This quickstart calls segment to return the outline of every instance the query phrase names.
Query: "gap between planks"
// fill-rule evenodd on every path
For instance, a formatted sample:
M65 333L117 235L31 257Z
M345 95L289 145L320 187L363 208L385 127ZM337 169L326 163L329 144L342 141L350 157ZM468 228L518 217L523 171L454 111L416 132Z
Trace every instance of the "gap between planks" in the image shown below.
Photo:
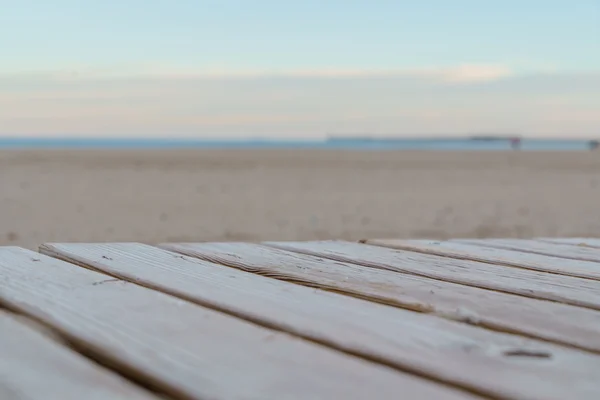
M600 313L590 310L557 303L534 299L412 275L406 275L382 269L376 269L255 244L233 243L204 243L200 244L164 244L166 248L185 254L267 276L276 276L281 279L299 282L309 282L309 286L317 286L323 289L406 309L428 313L501 332L512 333L544 340L593 352L600 353ZM243 261L235 252L245 251Z
M538 241L551 243L558 244L564 244L582 247L596 248L600 249L600 238L549 238L542 237L534 239Z
M549 242L530 239L453 239L452 242L473 244L478 246L496 248L543 255L567 259L600 263L600 249L590 246L574 246L570 244L564 244L553 242Z
M378 246L341 241L320 241L318 242L268 242L263 244L276 248L363 266L367 268L387 270L406 275L420 276L426 278L531 298L545 300L600 311L600 281L577 278L569 276L549 274L537 271L461 259L461 260L434 255L400 250Z
M551 364L557 365L565 354L578 354L585 359L600 363L600 357L532 341L533 349L519 349L514 346L525 339L513 336L503 335L434 317L361 301L348 297L320 292L213 264L138 244L50 244L42 247L41 252L72 262L82 263L90 267L157 290L250 320L260 319L270 325L278 324L279 328L337 349L415 372L423 373L422 368L429 368L427 378L445 378L459 371L466 376L467 384L483 393L498 398L498 393L484 392L478 385L504 385L504 398L511 391L534 390L527 397L523 392L519 398L551 398L535 396L536 385L529 385L527 389L515 389L509 374L516 374L513 379L523 379L530 371L520 369L519 355L536 359L547 366L544 353L554 354ZM411 347L386 347L395 342L395 346L400 346L403 340L427 341L426 331L414 332L419 326L408 324L402 327L403 320L414 320L437 325L428 335L438 335L439 339L460 333L465 338L485 337L495 345L467 341L463 344L448 342L443 347L437 342L437 354L431 354L431 347L426 345L410 357ZM240 260L248 260L248 248L259 247L271 252L275 250L259 245L247 245L244 252L234 247L223 249L222 253ZM506 356L494 361L492 348L501 349L503 341L513 344L512 350L507 350ZM372 335L371 339L383 339L382 344L364 343L356 333L366 330ZM331 328L337 326L337 332L344 332L349 337L332 338ZM489 363L506 366L492 373L485 364L485 359ZM381 323L389 320L389 328L397 327L390 331ZM555 380L565 371L556 371ZM461 383L455 375L453 384ZM510 363L511 354L518 358ZM480 374L488 368L487 377ZM274 296L274 290L279 290L279 296ZM539 350L541 346L552 350ZM335 301L339 305L331 309ZM442 362L439 354L445 354ZM420 362L421 370L415 368ZM373 318L376 313L381 319ZM323 301L314 303L320 297ZM403 335L397 336L399 330ZM295 253L282 252L291 255Z
M156 383L154 378L143 373L138 369L119 363L115 363L114 360L103 355L101 350L85 341L73 335L68 331L51 323L34 313L30 312L27 307L21 304L14 304L2 298L2 294L0 291L0 311L4 311L28 321L42 332L71 351L86 359L91 363L111 372L115 375L132 384L154 395L157 400L195 400L195 399L181 392L176 388L170 388ZM30 259L34 262L42 261L36 255ZM0 246L0 250L7 247ZM101 283L107 280L97 282Z
M113 371L95 363L68 346L64 339L53 331L20 314L15 314L5 309L0 308L0 399L55 400L78 400L84 398L91 400L103 400L108 398L118 400L159 400L158 397L135 385Z
M450 241L420 240L385 239L364 239L359 243L370 245L456 259L474 261L559 275L569 276L583 279L600 280L600 267L598 263L578 260L565 259L544 255L497 248L478 246L474 244Z

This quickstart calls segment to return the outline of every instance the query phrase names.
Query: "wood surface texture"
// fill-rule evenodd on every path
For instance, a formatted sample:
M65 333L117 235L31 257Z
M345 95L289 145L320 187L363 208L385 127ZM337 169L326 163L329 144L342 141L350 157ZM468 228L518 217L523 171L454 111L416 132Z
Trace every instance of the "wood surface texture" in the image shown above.
M433 255L393 249L344 241L322 241L318 242L293 242L271 243L269 245L341 261L354 263L369 267L416 275L429 278L533 298L541 299L593 309L600 310L600 281L577 278L473 261L455 259Z
M468 394L373 363L279 332L152 290L37 253L17 248L1 248L0 253L0 301L9 306L52 327L95 357L105 361L127 376L133 377L158 391L177 399L363 399L369 398L396 399L400 393L410 399L468 399L473 397Z
M448 241L414 240L382 239L371 239L363 242L366 244L441 256L459 259L478 261L556 274L596 280L600 280L600 266L595 262L559 258L545 255L489 247L485 247L458 242Z
M386 306L268 278L194 258L182 256L142 244L50 244L41 248L44 253L80 264L217 309L323 343L335 348L372 359L381 360L387 364L441 381L448 382L494 398L532 398L547 399L570 394L559 390L580 377L584 371L598 370L593 376L600 377L600 357L512 335L502 334L427 315ZM252 269L261 248L272 254L278 251L263 246L250 244L223 244L220 252L236 256L243 269ZM219 248L218 244L178 245L164 245L171 249ZM530 380L532 384L515 387L515 380ZM290 263L290 259L275 259L271 263ZM589 388L595 377L583 384ZM545 385L532 383L540 381L553 382Z
M135 243L54 243L42 245L39 253L16 247L0 247L0 400L72 399L199 400L391 399L490 400L595 400L600 398L600 238L538 238L528 240L504 239L401 240L397 239L367 239L358 243L339 241L241 243L169 243L154 245Z
M203 243L199 244L169 244L165 247L193 256L283 280L343 293L403 308L431 313L451 319L504 331L512 332L569 345L600 353L600 312L561 304L533 299L430 279L419 276L397 273L392 271L363 267L358 265L286 251L256 244L224 243Z

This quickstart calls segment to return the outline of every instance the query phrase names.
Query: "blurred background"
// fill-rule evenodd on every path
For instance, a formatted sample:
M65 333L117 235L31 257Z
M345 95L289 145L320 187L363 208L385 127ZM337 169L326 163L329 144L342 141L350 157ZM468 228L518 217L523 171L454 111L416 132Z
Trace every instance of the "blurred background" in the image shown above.
M574 236L600 237L600 151L595 150L600 133L600 3L595 0L564 1L552 0L485 2L471 0L371 1L178 0L74 1L0 0L0 245L35 247L44 242L77 241L236 241L325 239Z

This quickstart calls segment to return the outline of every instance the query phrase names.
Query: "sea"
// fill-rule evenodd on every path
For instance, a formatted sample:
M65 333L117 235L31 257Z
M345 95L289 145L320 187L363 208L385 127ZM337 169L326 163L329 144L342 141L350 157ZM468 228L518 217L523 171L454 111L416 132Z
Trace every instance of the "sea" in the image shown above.
M276 140L272 139L216 140L149 138L20 138L0 137L0 149L170 149L185 148L214 149L320 149L375 150L428 150L451 151L495 151L512 150L511 143L509 139L438 138L387 138L383 139L363 138L333 138L318 140ZM529 139L523 138L520 143L520 151L578 151L589 150L589 140L575 139Z

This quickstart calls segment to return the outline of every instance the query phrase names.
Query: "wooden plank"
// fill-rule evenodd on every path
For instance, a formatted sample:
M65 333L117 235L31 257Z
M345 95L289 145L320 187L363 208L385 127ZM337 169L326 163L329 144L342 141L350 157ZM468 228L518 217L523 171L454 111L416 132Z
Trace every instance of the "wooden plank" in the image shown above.
M571 385L572 379L579 379L581 365L596 372L594 380L600 377L600 357L514 336L489 331L423 314L416 313L275 280L193 258L176 256L172 253L144 245L128 244L55 244L42 247L44 253L82 264L131 281L157 288L171 294L270 326L356 354L445 382L449 382L492 397L515 398L546 398ZM237 257L243 265L251 265L258 249L277 252L262 246L250 244L225 244L222 252ZM516 381L544 379L544 375L557 388L535 385L515 386ZM536 355L526 366L522 359L507 357L506 353L517 352ZM550 356L553 361L549 363L543 354ZM582 364L580 357L587 361Z
M52 338L44 329L18 316L6 312L0 309L0 398L4 400L78 400L82 399L97 400L113 399L118 400L149 400L158 398L110 371L101 367L71 350Z
M53 327L95 356L105 360L124 373L134 376L160 391L179 399L358 399L373 398L396 399L399 393L406 393L407 398L426 399L434 398L453 399L473 398L467 394L329 349L325 347L279 332L152 290L27 250L15 248L2 248L0 252L0 301Z
M547 243L535 240L509 239L457 239L452 241L456 242L472 244L480 246L519 251L556 257L570 259L600 263L600 250L591 247L575 246L565 244L551 243Z
M583 247L600 248L600 239L596 238L536 238L536 240L544 242L559 244L563 244L579 246Z
M600 280L600 267L599 263L566 259L543 255L481 246L457 242L447 241L415 240L381 239L364 240L366 244L385 247L465 260L470 260L527 269L556 274L596 280Z
M403 308L431 313L451 319L507 332L511 332L573 346L600 353L600 312L566 305L533 299L430 279L414 275L405 275L390 271L363 267L358 265L284 251L259 245L232 243L204 243L200 244L169 244L165 247L182 253L264 275L347 294Z
M430 278L533 298L548 300L592 309L600 310L600 281L597 281L544 273L536 271L521 269L466 260L460 260L363 244L339 241L325 241L321 242L287 242L270 244L278 247L342 261L354 263L369 267L422 276Z

